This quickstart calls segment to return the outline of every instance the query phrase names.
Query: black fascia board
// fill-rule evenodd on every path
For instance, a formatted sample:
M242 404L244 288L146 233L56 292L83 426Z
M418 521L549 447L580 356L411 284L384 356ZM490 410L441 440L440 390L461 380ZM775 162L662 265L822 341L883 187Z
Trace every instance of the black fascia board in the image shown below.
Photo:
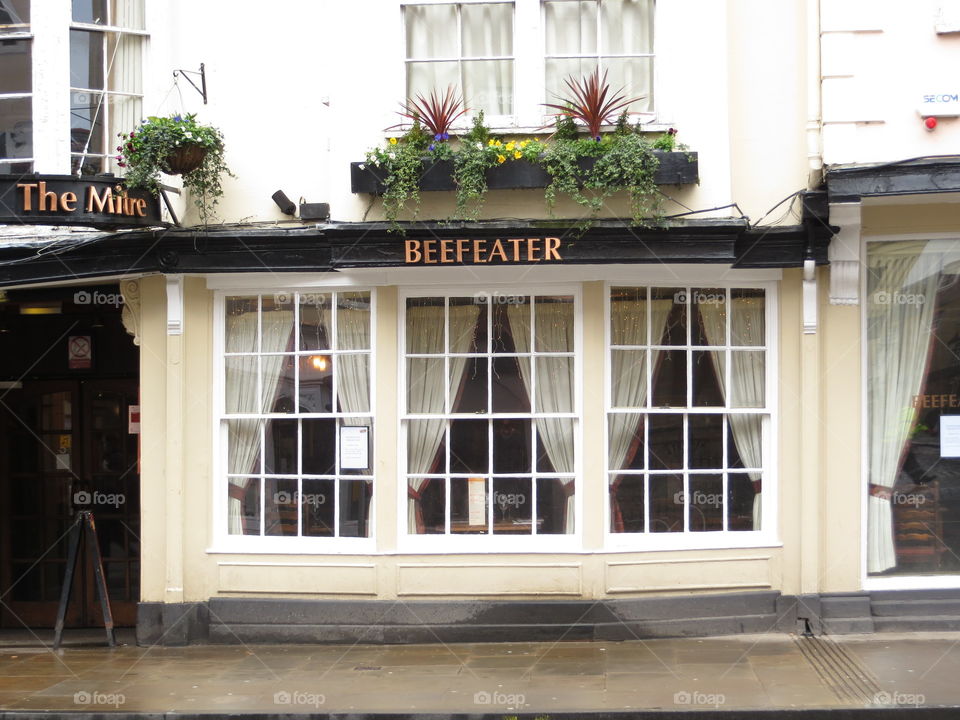
M864 197L873 197L951 193L960 192L960 156L947 156L943 157L919 158L875 165L827 168L826 183L830 203L849 203L858 202Z

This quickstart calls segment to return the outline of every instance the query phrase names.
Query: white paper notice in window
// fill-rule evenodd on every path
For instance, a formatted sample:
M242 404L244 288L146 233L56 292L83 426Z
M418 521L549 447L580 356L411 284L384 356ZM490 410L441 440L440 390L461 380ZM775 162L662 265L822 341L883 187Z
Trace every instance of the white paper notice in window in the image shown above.
M340 428L340 469L366 470L369 466L369 428L365 426L345 426Z
M940 418L940 452L942 458L960 458L960 415L942 415Z
M471 526L482 526L486 524L485 507L485 498L486 482L485 478L469 478L468 487L468 524Z

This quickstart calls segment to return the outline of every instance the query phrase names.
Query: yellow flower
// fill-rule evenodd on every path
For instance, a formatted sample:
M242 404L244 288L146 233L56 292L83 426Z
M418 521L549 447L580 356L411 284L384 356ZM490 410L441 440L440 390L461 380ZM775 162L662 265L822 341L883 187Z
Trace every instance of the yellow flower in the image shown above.
M529 142L528 140L522 140L519 145L521 149L525 148L526 146Z
M514 150L515 144L512 140L506 144L506 151L510 151Z
M494 143L496 147L501 147L502 145L501 141L497 140Z
M396 145L398 142L397 138L393 137L390 137L389 139L389 143L392 145Z
M495 140L492 139L488 140L488 146L492 147L493 145L494 147L494 141Z
M505 155L499 154L497 157L497 162L500 163L504 163L506 159Z
M522 152L519 151L515 151L513 155L514 159L519 159L523 157Z

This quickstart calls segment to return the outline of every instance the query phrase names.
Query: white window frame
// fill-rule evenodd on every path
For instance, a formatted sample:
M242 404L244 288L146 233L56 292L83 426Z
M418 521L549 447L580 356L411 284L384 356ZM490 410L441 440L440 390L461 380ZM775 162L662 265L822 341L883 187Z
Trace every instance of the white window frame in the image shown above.
M214 355L212 384L213 392L212 432L213 464L213 492L212 511L213 545L207 552L259 554L374 554L377 542L377 481L375 452L376 432L376 339L377 295L375 286L330 286L318 287L254 287L222 289L214 291L213 322L213 341ZM292 294L296 292L304 293L369 292L371 300L370 317L370 410L366 413L347 413L343 412L282 414L270 413L243 415L225 413L225 313L227 297L249 295ZM368 516L369 537L325 537L232 535L228 530L227 432L225 420L251 418L280 419L361 417L369 416L373 433L370 451L371 496ZM361 481L366 475L336 477L335 486L337 497L336 518L339 523L339 494L341 479ZM297 355L310 354L306 351L296 351ZM295 317L295 332L299 318ZM297 479L303 475L291 475ZM294 305L299 315L299 306Z
M498 285L402 287L399 293L398 308L398 419L397 543L398 551L421 554L438 552L439 545L443 554L459 552L489 554L544 552L582 552L583 538L582 426L583 419L582 382L583 344L582 289L578 284L555 285L503 286ZM413 534L408 532L407 429L407 420L421 417L407 413L406 342L406 300L412 297L469 297L478 293L506 296L571 295L574 303L574 413L574 485L575 501L574 532L569 534L519 535L497 535ZM531 413L506 413L462 414L464 419L533 418L537 416L531 407ZM450 497L447 493L446 519L449 519ZM459 414L445 414L446 419L455 418ZM536 478L542 474L531 472L529 476ZM449 357L447 352L436 357ZM535 497L531 511L535 513Z
M484 120L493 129L516 132L549 134L553 132L551 111L541 104L556 100L547 96L545 87L546 59L546 28L544 0L400 0L400 50L399 97L406 98L406 48L404 7L417 5L510 3L514 6L513 29L513 115L487 115ZM657 47L658 40L657 21L659 11L657 2L654 7L654 46L651 55L654 59L653 82L654 109L636 116L643 122L654 123L657 117L658 80ZM473 112L455 122L457 128L467 128ZM651 131L663 131L665 127L650 125ZM600 57L620 57L616 55L603 56L597 47ZM464 101L469 104L469 97Z
M868 568L869 521L868 504L870 478L869 473L870 442L868 421L869 405L868 338L865 330L868 326L867 250L869 244L902 241L947 241L960 242L960 237L955 233L937 233L933 232L890 235L862 238L861 243L860 267L864 269L860 274L861 355L861 417L865 419L861 424L861 478L860 501L861 532L860 573L862 589L867 591L878 590L953 589L960 588L960 573L936 574L906 573L886 576L870 574Z
M778 432L779 314L778 283L728 280L721 282L705 277L701 283L683 276L647 279L641 277L628 281L606 281L604 289L604 363L605 371L604 394L604 548L615 551L709 550L731 548L768 547L778 545L778 475L779 457L777 445ZM744 409L743 413L761 415L763 464L761 505L762 525L760 531L689 531L670 533L616 533L611 530L610 476L614 472L609 466L609 416L615 410L612 406L611 348L611 291L613 287L712 289L765 289L765 407ZM651 407L637 410L638 414L721 414L726 415L738 413L726 401L725 407ZM689 495L689 474L720 474L706 470L684 468L662 474L684 475L684 491ZM687 392L689 397L692 390L691 378L692 366L687 362ZM688 344L675 348L689 350L691 326L688 321ZM624 471L628 474L644 475L649 471ZM726 503L726 471L724 471L724 503ZM686 528L689 515L685 510L684 523ZM648 385L648 401L653 388ZM730 329L728 322L726 328L728 341ZM649 507L645 501L645 512L649 514ZM724 433L724 448L728 433ZM684 442L686 448L687 436L685 431Z

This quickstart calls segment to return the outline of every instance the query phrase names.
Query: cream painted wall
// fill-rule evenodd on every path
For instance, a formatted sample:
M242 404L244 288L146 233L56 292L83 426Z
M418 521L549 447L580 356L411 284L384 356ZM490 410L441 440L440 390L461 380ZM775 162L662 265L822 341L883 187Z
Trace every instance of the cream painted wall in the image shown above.
M222 128L226 136L228 161L238 178L227 179L220 214L224 221L287 222L269 197L279 188L295 201L330 202L335 221L381 218L379 202L349 193L349 162L362 160L366 150L386 138L384 129L400 120L395 112L404 96L403 45L400 3L371 0L348 2L273 1L267 14L255 0L239 0L227 6L206 0L151 1L150 10L151 43L147 69L145 114L191 111ZM661 188L684 206L668 203L665 212L703 210L735 202L754 220L789 193L806 188L806 156L804 151L806 0L673 0L659 3L657 23L656 98L659 125L679 128L678 139L700 154L700 185ZM490 192L484 217L547 217L542 190ZM209 105L182 78L175 87L170 76L173 69L197 69L201 61L206 64ZM448 217L452 211L452 193L426 194L420 217ZM556 211L559 217L579 217L583 210L575 204L561 204ZM626 213L626 200L614 199L605 213L613 217ZM726 208L699 217L738 215ZM517 43L536 42L531 35L518 32ZM530 78L528 86L542 88L540 77ZM198 221L191 205L186 222Z
M929 155L953 154L960 143L960 118L943 118L934 132L927 131L917 110L922 94L940 89L960 93L956 70L960 47L960 33L938 35L935 31L936 10L949 3L938 0L914 0L907 6L893 0L822 0L823 124L824 161L828 164L867 163Z
M248 554L211 552L213 506L211 384L213 361L212 293L201 278L186 277L183 344L179 355L166 332L166 287L163 277L144 278L141 283L142 304L143 526L142 601L200 601L216 595L253 595L399 599L439 597L546 597L593 598L774 588L789 593L856 589L859 527L849 513L860 505L855 455L858 435L856 399L848 389L858 387L858 365L847 362L859 321L855 308L829 308L822 320L820 345L812 368L805 368L804 339L800 332L801 271L785 270L780 295L779 527L782 547L616 553L603 550L603 511L606 500L603 473L603 282L583 283L584 340L583 550L578 552L500 554L435 552L412 554L397 551L397 286L377 288L376 418L376 472L375 491L377 550L374 554ZM807 477L803 458L812 428L832 460L818 460L819 470ZM181 416L170 417L171 389L179 383L183 389ZM800 396L812 392L821 404L812 417L801 412ZM819 501L810 513L801 512L812 482ZM176 478L167 473L179 446L182 471ZM803 580L810 567L816 568L815 588Z

